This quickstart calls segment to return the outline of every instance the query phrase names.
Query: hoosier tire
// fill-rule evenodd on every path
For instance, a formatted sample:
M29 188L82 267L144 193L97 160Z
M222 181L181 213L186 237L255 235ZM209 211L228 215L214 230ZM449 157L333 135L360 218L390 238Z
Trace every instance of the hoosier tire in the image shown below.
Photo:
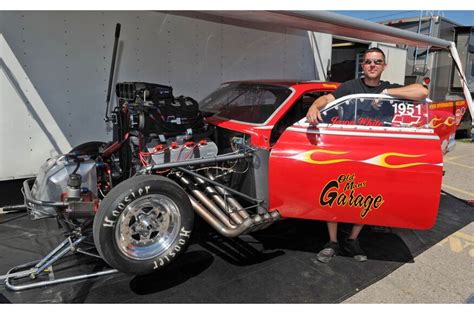
M97 249L102 258L112 267L122 272L138 274L145 274L164 267L170 263L181 253L186 249L190 238L194 219L194 215L188 195L182 188L170 179L154 175L141 175L126 180L115 187L102 201L94 219L93 231L94 241Z

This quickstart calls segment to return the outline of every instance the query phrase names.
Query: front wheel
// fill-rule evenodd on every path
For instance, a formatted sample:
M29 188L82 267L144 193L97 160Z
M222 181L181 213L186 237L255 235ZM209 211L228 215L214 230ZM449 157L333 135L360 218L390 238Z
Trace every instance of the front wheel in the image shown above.
M124 181L112 189L102 202L94 219L93 234L96 247L102 258L112 267L126 273L145 274L164 267L170 263L181 253L186 249L190 238L194 219L194 214L187 194L181 187L171 180L163 177L151 175L141 175Z

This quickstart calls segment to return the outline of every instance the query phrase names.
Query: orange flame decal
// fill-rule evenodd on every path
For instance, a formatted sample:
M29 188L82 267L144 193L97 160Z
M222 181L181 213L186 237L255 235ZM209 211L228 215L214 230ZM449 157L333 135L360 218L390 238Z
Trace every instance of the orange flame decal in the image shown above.
M442 119L437 118L433 118L429 123L429 127L433 129L434 129L440 126L441 124L442 126L442 123L436 124L435 123L442 120Z
M455 123L455 118L451 116L447 118L444 122L445 125L450 126L454 125Z
M428 164L430 163L420 162L414 163L396 164L398 165L391 164L386 161L387 158L393 156L409 158L415 158L420 157L426 155L411 155L399 153L392 152L390 153L385 153L363 161L362 162L380 166L383 167L393 169L398 169L416 166L421 165Z
M315 149L292 156L291 158L303 161L308 163L320 165L335 164L335 163L348 162L352 161L365 163L391 169L398 169L405 168L422 165L438 165L424 162L418 162L395 164L389 163L387 160L388 158L393 156L397 157L412 158L416 158L421 157L426 155L412 155L394 152L390 152L381 154L365 160L342 159L320 160L314 159L313 153L318 153L336 155L344 155L350 152L332 151L320 149Z
M433 129L440 127L442 125L451 126L455 124L455 118L451 116L444 121L445 122L437 123L443 119L439 118L433 118L429 123L429 127Z
M316 160L312 158L311 157L313 153L322 153L336 155L340 155L347 154L347 152L333 151L318 149L314 149L316 150L312 150L302 153L298 154L292 157L292 158L306 162L313 164L320 164L320 165L337 163L349 161L354 161L350 159L344 159L322 160Z

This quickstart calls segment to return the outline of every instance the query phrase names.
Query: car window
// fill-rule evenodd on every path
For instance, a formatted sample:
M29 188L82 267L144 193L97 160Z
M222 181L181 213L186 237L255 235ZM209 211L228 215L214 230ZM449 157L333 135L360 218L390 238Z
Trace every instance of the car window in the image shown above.
M316 99L325 93L319 92L310 92L305 94L296 101L295 101L293 105L274 126L271 132L270 141L270 145L274 145L281 135L288 127L292 125L297 121L301 120L306 114L309 108Z
M280 106L291 94L292 92L289 88L282 86L269 85L265 84L247 83L228 83L223 85L200 102L200 107L201 111L211 113L223 118L252 123L264 123Z
M328 107L320 112L323 119L322 124L331 125L346 125L376 127L413 128L428 128L428 104L423 102L420 103L407 100L397 99L389 96L375 95L350 95L342 98L328 105Z

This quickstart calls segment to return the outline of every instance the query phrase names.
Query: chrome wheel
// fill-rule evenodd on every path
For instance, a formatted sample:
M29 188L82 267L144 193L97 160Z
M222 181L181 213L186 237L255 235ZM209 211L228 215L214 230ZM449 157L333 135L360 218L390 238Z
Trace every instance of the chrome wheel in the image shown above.
M115 238L117 246L122 253L129 258L136 260L144 260L156 257L168 250L179 234L179 227L181 224L181 217L179 209L176 203L170 198L164 195L158 194L152 194L132 201L123 211L117 221L115 232Z

